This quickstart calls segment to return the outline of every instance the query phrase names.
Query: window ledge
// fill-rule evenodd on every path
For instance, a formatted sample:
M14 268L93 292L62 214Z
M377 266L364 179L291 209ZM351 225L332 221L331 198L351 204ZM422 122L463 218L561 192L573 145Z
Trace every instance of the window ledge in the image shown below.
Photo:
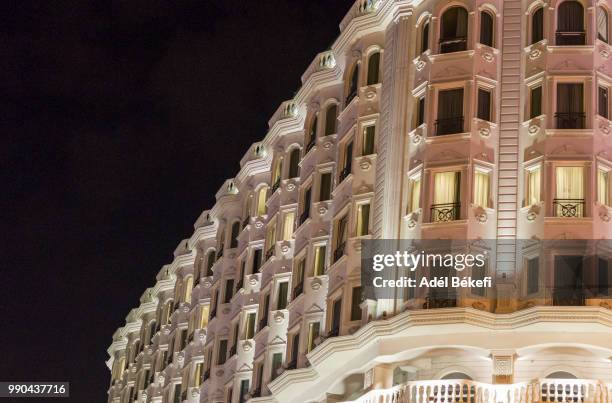
M436 62L449 61L469 57L473 57L476 51L472 49L462 51L447 53L440 53L428 55L429 60L432 62Z
M439 143L450 142L460 140L467 140L471 138L471 132L461 132L463 133L458 133L435 136L437 135L427 136L426 143Z

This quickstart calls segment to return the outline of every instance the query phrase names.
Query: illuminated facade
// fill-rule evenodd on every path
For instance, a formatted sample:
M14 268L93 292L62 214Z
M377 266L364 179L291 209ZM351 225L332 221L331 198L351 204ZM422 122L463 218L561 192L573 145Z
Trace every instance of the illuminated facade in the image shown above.
M594 284L587 293L559 293L568 274L556 266L555 255L519 255L499 247L486 268L497 281L496 290L461 290L451 298L438 298L421 290L389 300L362 299L359 249L363 238L436 239L612 239L610 184L612 145L609 93L612 89L612 52L609 22L611 1L504 0L460 1L358 0L340 24L341 33L329 50L318 54L302 76L302 86L293 99L282 103L270 120L268 134L245 153L236 176L225 181L216 195L216 204L197 219L192 236L179 243L172 263L164 267L113 338L108 365L112 372L108 403L143 402L284 402L517 401L612 402L612 269L605 254L587 267L577 261L572 272ZM538 271L538 265L550 265L552 270Z

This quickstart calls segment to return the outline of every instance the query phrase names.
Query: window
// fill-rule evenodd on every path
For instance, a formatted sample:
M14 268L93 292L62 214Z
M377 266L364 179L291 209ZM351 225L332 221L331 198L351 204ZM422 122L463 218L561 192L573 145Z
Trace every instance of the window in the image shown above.
M539 166L537 166L526 170L526 178L525 183L526 187L525 204L527 206L535 205L539 203L541 199L540 196L541 171Z
M324 135L326 136L331 135L336 133L337 129L337 104L332 104L327 107L325 119L325 128Z
M285 282L280 282L278 287L277 300L277 310L281 310L286 308L288 301L288 288L289 284L286 280Z
M282 157L278 157L274 163L274 167L272 171L272 188L271 192L273 193L279 188L282 175L283 159Z
M310 208L311 202L312 191L311 187L307 187L303 193L301 207L302 211L300 215L299 225L303 224L309 217Z
M270 257L273 252L277 238L276 240L276 222L274 221L270 223L269 222L266 233L266 238L265 242L266 246L266 260Z
M363 151L362 155L369 155L374 153L376 126L374 125L368 125L363 130Z
M325 265L326 245L319 245L314 247L313 270L313 276L319 276L324 274L325 269Z
M181 403L182 399L181 394L181 385L182 384L178 383L174 385L173 400L174 403Z
M227 339L221 339L219 342L218 346L217 361L217 365L222 365L225 363L227 356L227 347L228 343Z
M340 259L344 254L346 243L348 236L348 217L345 213L345 215L339 219L336 223L335 233L336 235L334 257L334 262Z
M247 314L245 324L245 339L251 339L253 338L255 333L255 328L256 314L255 312L251 312Z
M342 298L337 298L333 303L332 309L331 326L330 336L335 336L339 335L341 323Z
M584 168L580 166L563 166L561 167L556 167L556 192L554 202L553 200L555 215L559 217L584 217Z
M599 258L598 261L598 291L599 295L605 296L609 296L609 263L607 259Z
M441 19L440 49L440 53L448 53L467 50L467 38L468 16L467 11L461 7L453 7L445 11Z
M198 309L199 314L199 318L198 329L205 329L208 323L209 311L209 306L199 306Z
M544 39L544 12L542 7L540 7L532 14L531 21L531 44L536 43Z
M420 53L423 53L429 50L429 21L427 21L423 23L421 34L421 44Z
M534 257L527 260L527 293L532 294L538 292L539 288L539 257Z
M431 214L431 218L433 222L450 221L459 219L460 196L460 186L461 176L459 171L452 171L448 172L439 172L434 174L434 187L433 202Z
M315 114L308 129L306 138L307 142L306 143L305 153L306 153L315 145L316 139L317 130L318 118L318 114Z
M481 207L490 207L490 176L488 172L484 172L477 169L474 173L474 190L473 194L474 204Z
M249 379L242 379L240 383L240 388L239 403L243 403L246 402L246 395L248 394L250 386L250 382Z
M344 149L342 163L342 170L340 173L339 182L342 182L352 171L353 146L353 141L350 141L345 145Z
M458 133L463 132L463 102L464 92L463 88L456 88L458 89L444 90L440 90L438 97L438 106L436 126L436 135L442 135Z
M490 12L482 11L480 14L480 43L486 45L490 47L494 47L494 21L493 17Z
M253 273L257 273L259 270L261 266L262 262L262 249L258 248L253 251L252 274Z
M214 249L208 252L206 262L206 267L205 276L208 277L213 275L212 268L215 262L215 258L216 254Z
M351 71L350 79L347 93L346 104L348 105L357 94L359 77L359 64L355 63Z
M172 309L174 304L174 300L173 299L169 299L166 303L163 310L162 319L162 324L167 324L170 322L170 318L172 313Z
M584 27L584 12L583 7L578 1L568 0L561 3L558 9L558 15L556 39L556 45L584 45L586 37Z
M301 258L295 261L294 271L292 276L293 284L293 293L292 297L294 300L298 296L302 294L303 290L303 286L305 271L305 258Z
M557 86L557 111L555 115L558 129L585 129L585 119L583 93L583 83L559 83Z
M193 276L187 276L183 284L182 302L190 302L191 300L192 293L193 287L193 283L194 281Z
M283 227L282 240L285 241L291 240L292 238L295 225L295 211L285 212L283 219Z
M421 177L419 176L414 178L410 179L409 190L410 188L410 196L408 208L408 213L416 211L420 206L421 181Z
M351 307L350 321L362 320L361 319L362 312L360 307L362 295L362 288L359 286L352 288Z
M609 115L608 91L608 88L599 86L601 87L598 87L598 114L603 117L607 119L608 119Z
M260 320L260 324L259 326L260 330L264 327L268 325L268 316L270 304L270 294L266 294L264 297L263 305L262 303L261 308L260 316L262 319Z
M376 84L380 82L380 52L375 52L369 56L368 63L367 85L372 85Z
M530 118L534 118L542 114L542 86L538 86L530 89Z
M268 190L266 186L262 186L258 191L257 196L257 207L256 211L258 216L262 216L266 214L267 189Z
M608 14L606 10L602 7L598 7L597 12L597 35L598 39L604 42L608 43Z
M204 363L200 362L195 365L193 375L191 379L192 380L191 385L192 387L196 387L200 386L200 379L202 375L203 369L203 364Z
M308 331L307 350L307 354L315 348L315 342L319 335L320 327L320 323L318 322L313 322L309 324Z
M297 361L299 354L299 350L300 338L299 331L293 335L291 345L291 359L294 363L295 366L297 366Z
M225 285L224 294L224 298L223 303L228 303L230 302L233 295L234 283L234 279L227 279Z
M320 175L319 201L325 201L331 199L332 183L332 177L330 172L327 172Z
M491 121L491 92L483 89L478 88L478 102L477 109L478 107L477 116L480 120Z
M272 355L271 372L271 380L274 380L279 374L278 372L281 367L283 359L283 354L281 353L275 353Z
M357 212L356 235L359 236L369 235L369 225L370 207L370 203L365 203L357 205Z
M238 245L238 237L240 233L241 227L241 225L239 221L235 221L232 225L231 229L231 233L230 248L236 248Z
M597 181L598 201L603 205L609 205L609 171L599 168L598 170Z
M299 177L299 171L300 153L300 149L298 148L293 148L290 153L289 158L289 163L288 178L294 178Z
M417 112L416 117L417 115L416 123L416 127L417 127L425 123L425 97L423 96L419 98L418 97L417 106Z

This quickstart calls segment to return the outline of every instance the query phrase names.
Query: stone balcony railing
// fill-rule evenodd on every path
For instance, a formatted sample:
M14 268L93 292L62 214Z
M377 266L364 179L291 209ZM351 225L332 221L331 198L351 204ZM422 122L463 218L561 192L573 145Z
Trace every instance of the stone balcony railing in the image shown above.
M491 384L476 382L468 380L450 380L416 381L386 389L372 390L355 400L342 403L431 403L454 402L477 403L519 403L533 402L580 403L612 403L612 383L606 383L595 380L573 379L539 379L531 382L508 384Z

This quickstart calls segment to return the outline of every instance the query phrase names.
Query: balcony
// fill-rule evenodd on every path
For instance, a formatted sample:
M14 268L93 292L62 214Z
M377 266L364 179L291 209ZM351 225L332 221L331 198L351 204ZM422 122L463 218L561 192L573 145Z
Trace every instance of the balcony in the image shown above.
M460 133L463 133L464 117L462 116L456 116L447 118L437 119L435 123L435 130L437 136Z
M559 112L555 113L556 127L558 129L585 129L586 114L583 112Z
M553 211L555 217L560 217L575 218L584 217L585 199L559 199L555 198L553 201Z
M344 167L340 173L339 178L339 183L343 182L346 177L348 177L350 173L351 175L352 168L350 164L348 166Z
M586 35L585 31L570 32L556 31L556 46L578 46L586 44Z
M303 293L303 283L298 283L293 289L292 295L292 299L296 299L297 297Z
M458 220L460 217L460 203L447 203L443 204L431 204L431 222L445 222Z
M464 51L467 49L467 37L463 36L462 37L444 38L440 39L440 53L451 53L455 52Z
M335 250L334 249L333 258L334 262L338 261L344 254L345 253L346 243L344 240L343 242L339 244Z

